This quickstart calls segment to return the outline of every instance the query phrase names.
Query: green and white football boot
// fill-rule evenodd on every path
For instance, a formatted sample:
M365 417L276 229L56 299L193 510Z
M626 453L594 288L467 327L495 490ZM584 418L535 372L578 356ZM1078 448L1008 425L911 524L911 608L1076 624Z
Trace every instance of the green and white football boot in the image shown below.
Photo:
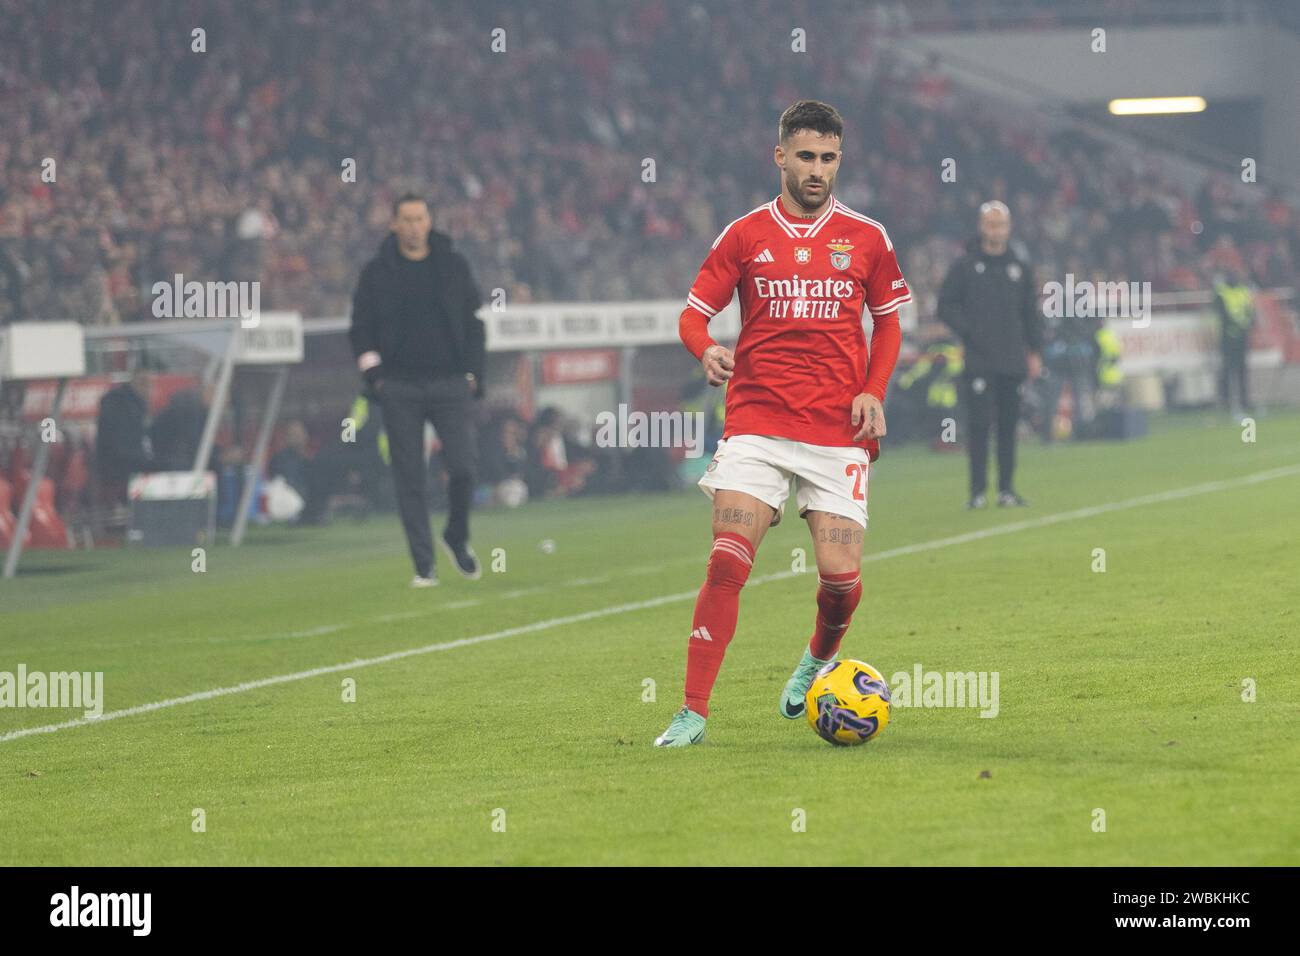
M819 670L834 659L834 654L830 660L820 660L812 656L809 650L805 648L802 658L784 687L779 703L779 713L787 719L796 719L803 716L806 708L805 699L808 689Z
M705 718L683 706L674 717L669 726L654 742L655 747L683 747L702 742L705 734Z

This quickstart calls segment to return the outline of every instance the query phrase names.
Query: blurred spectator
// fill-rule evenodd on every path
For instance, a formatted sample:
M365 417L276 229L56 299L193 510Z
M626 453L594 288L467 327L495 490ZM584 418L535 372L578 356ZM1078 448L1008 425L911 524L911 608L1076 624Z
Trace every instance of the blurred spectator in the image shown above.
M585 0L514 6L443 0L434 24L419 0L375 0L364 8L334 0L303 5L273 0L211 0L203 5L210 46L201 57L189 51L192 8L138 0L85 4L0 0L0 125L8 134L0 144L0 275L27 315L108 323L149 318L149 286L178 272L196 280L260 279L263 308L297 308L307 315L346 315L356 268L386 224L390 200L410 185L428 190L431 204L490 288L503 288L510 302L674 297L683 292L722 225L772 194L771 170L752 160L773 144L775 115L800 89L823 88L852 122L843 149L861 161L841 177L842 199L887 222L918 302L930 300L982 198L999 197L1018 212L1019 237L1046 277L1102 271L1110 281L1151 281L1156 291L1199 285L1200 258L1222 235L1231 238L1255 282L1295 276L1299 218L1286 199L1211 176L1199 191L1185 189L1154 159L1135 170L1133 156L1099 139L975 99L961 89L936 56L917 68L861 37L893 35L911 24L991 25L945 0L841 8L817 58L765 56L768 24L788 14L778 0L710 7L687 0L655 0L615 15ZM1054 0L1026 0L1018 19L1049 23L1082 15ZM497 25L527 41L522 55L495 56L480 39ZM935 189L934 172L945 157L961 157L961 180ZM635 175L645 155L671 156L650 184ZM340 156L365 171L351 183L340 176ZM58 157L56 182L41 177L45 156Z
M10 251L5 242L0 241L0 277L4 278L7 289L7 296L10 306L8 313L0 312L0 324L10 321L19 321L23 316L23 289L24 277L28 270L25 264Z
M1104 324L1100 318L1077 316L1069 318L1055 317L1045 321L1046 342L1043 354L1044 376L1033 385L1041 404L1041 418L1038 423L1039 434L1049 444L1056 438L1056 414L1065 386L1069 386L1071 414L1070 423L1072 437L1085 437L1090 434L1096 411L1098 353L1097 334Z
M155 418L150 428L150 436L157 468L163 471L187 471L193 469L199 449L208 412L207 402L197 389L185 389L176 392L165 407Z
M306 502L310 496L310 483L308 475L310 463L308 455L309 443L307 429L301 421L295 420L286 425L284 445L270 460L266 470L268 479L282 477Z
M534 422L528 441L529 452L527 485L531 497L568 497L583 491L588 479L597 468L593 457L575 443L559 408L551 406L541 410ZM571 461L569 450L571 446L579 451Z
M528 439L528 469L526 481L530 496L534 498L546 497L556 492L560 483L560 478L569 465L563 432L560 427L561 414L559 409L553 406L541 409L533 423Z
M148 402L153 380L152 372L140 367L132 375L131 379L112 388L102 396L97 416L95 460L97 476L103 503L125 501L127 481L132 474L155 470L147 430Z
M513 412L508 411L498 417L486 431L479 477L492 488L492 502L515 508L526 500L528 492L526 480L529 471L528 460L528 429L524 421Z

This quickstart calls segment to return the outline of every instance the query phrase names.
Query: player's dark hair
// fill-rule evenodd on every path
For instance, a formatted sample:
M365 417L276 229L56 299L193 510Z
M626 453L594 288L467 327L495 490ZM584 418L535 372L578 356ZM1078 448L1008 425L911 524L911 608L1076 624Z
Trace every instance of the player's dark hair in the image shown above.
M394 218L397 215L401 205L408 202L419 202L429 206L425 197L415 192L407 192L402 194L394 201L392 209Z
M825 103L814 100L801 100L794 103L783 112L779 125L779 140L784 143L796 132L806 129L843 139L843 119L835 108Z

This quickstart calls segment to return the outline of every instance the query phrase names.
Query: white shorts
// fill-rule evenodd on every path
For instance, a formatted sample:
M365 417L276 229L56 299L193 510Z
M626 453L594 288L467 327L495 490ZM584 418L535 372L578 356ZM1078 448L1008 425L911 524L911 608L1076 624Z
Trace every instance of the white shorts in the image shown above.
M698 485L711 499L717 490L740 491L762 500L776 510L773 526L779 522L792 477L796 483L796 502L801 517L809 510L823 511L849 518L867 528L867 486L869 459L865 448L852 446L842 447L815 445L790 439L750 435L737 435L719 442L713 458Z

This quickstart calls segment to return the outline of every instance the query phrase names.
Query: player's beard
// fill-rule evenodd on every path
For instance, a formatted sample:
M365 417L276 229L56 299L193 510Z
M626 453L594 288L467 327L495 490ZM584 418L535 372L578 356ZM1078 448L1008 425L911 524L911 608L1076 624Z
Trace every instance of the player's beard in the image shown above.
M823 207L830 199L833 182L823 180L821 184L823 188L813 195L806 194L799 181L797 176L787 173L786 178L787 192L801 208L811 213Z

